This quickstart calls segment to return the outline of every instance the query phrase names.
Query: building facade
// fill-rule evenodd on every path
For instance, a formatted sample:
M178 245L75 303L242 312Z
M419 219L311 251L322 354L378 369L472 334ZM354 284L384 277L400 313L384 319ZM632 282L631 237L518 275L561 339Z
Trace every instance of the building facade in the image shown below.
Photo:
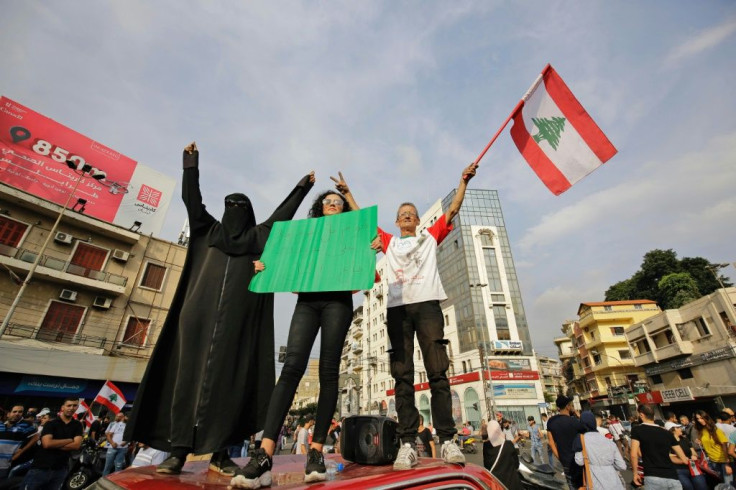
M553 403L559 394L564 394L567 390L565 379L562 373L562 364L561 360L555 359L545 356L537 355L536 357L539 373L543 388L545 400L549 403Z
M633 325L626 332L626 339L630 346L636 367L644 370L652 391L640 400L663 404L663 410L670 410L690 416L694 409L704 409L713 414L725 407L736 407L736 303L736 287L721 288L678 309L666 310Z
M526 426L526 416L533 415L539 420L540 408L544 403L544 394L536 359L533 353L516 272L499 200L496 191L469 189L466 193L462 209L454 221L454 228L440 245L438 251L438 265L441 278L448 299L441 303L445 322L446 347L450 362L449 373L453 403L453 414L457 425L469 420L477 428L482 418L488 420L494 409ZM353 392L351 400L361 399L356 410L360 413L395 415L394 382L390 372L388 351L390 346L386 329L386 293L388 286L384 272L387 260L383 257L377 262L377 270L383 279L366 292L360 322L353 322L343 354L342 372L346 383L355 383L347 374L359 374L360 386L349 385ZM416 375L415 394L416 405L426 421L431 421L430 396L427 377L420 351L417 344L414 359ZM455 195L454 191L436 202L421 217L420 231L431 226L445 211ZM344 383L342 409L346 408L345 395L350 392ZM357 413L352 403L350 413Z
M573 386L583 407L610 411L621 417L628 417L634 394L644 390L646 383L643 370L635 365L626 338L625 333L630 326L662 311L655 302L650 300L630 300L628 301L590 302L580 304L577 322L567 322L562 328L571 340L575 356L570 360L573 364Z
M28 403L76 393L82 398L94 397L104 380L111 380L122 389L128 400L132 400L166 316L179 280L186 255L186 248L87 216L80 211L64 210L54 235L48 236L63 207L0 183L0 317L4 319L15 302L21 284L39 255L40 259L31 281L17 303L6 330L0 339L0 399L26 399Z

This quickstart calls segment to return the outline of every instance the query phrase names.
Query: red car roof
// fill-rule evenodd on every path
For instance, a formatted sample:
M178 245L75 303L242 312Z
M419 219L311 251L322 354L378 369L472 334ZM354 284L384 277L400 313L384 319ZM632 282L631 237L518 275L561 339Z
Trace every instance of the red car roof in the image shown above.
M472 464L462 465L445 463L440 459L420 458L420 464L411 470L394 471L390 465L372 466L346 462L338 454L327 454L324 459L344 464L344 470L338 473L335 480L309 484L304 484L304 456L286 455L274 457L273 478L272 488L347 489L394 489L398 488L429 489L437 486L495 490L505 490L505 486L482 467ZM191 461L186 464L181 475L175 476L157 474L153 466L126 469L103 478L90 488L101 490L142 490L225 489L232 479L208 470L209 461ZM245 457L235 460L241 466L248 462Z

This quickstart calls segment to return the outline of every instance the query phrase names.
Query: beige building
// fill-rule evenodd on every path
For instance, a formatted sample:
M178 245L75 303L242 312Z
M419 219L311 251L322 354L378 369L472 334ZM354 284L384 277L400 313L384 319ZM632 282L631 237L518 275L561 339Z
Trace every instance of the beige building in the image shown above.
M537 355L536 357L540 379L542 383L545 400L549 403L554 402L558 395L567 391L565 379L562 374L562 363L560 360L551 358L546 356Z
M690 414L694 408L703 408L712 412L725 406L736 407L736 287L721 289L687 304L676 310L666 310L633 325L626 330L626 338L631 347L636 366L644 370L650 385L654 401L669 405L678 413Z
M300 382L297 388L297 391L291 406L291 409L303 408L311 403L317 403L319 395L319 359L309 359L309 361L305 373Z
M62 207L0 183L0 318L6 317L18 293L21 280L25 278L40 252L41 257L32 279L19 300L0 342L0 397L50 397L79 392L81 398L94 396L101 383L108 379L120 385L125 393L131 394L140 380L167 314L184 264L186 247L117 226L69 209L65 210L59 225L42 250Z

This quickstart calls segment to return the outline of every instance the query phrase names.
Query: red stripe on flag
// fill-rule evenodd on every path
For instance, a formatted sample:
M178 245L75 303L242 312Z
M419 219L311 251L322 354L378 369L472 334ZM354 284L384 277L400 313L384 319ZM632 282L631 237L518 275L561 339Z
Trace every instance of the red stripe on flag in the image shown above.
M550 160L533 139L525 126L522 113L523 104L514 115L514 123L510 131L511 136L519 151L530 166L552 193L558 195L570 188L571 184L554 163Z
M551 65L547 65L543 77L545 87L547 91L566 118L603 164L616 154L617 150L595 122L586 111Z
M124 396L121 390L115 385L110 381L106 381L105 385L107 385L109 389L110 389L116 393L122 399L127 401Z
M101 396L99 396L95 398L95 402L105 406L114 413L116 414L120 412L120 408L114 404L109 400L108 399Z

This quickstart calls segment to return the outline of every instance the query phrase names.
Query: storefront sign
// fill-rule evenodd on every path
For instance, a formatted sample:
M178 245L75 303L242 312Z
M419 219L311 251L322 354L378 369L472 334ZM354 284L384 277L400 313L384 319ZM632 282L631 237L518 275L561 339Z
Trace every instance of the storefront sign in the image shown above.
M673 371L684 368L736 357L736 353L732 346L726 346L718 349L680 359L645 367L645 371L647 376L655 375Z
M683 401L689 401L694 400L694 398L689 387L678 387L680 388L669 389L660 391L663 401L667 403Z
M88 383L78 380L73 380L66 378L58 378L24 375L14 391L17 393L28 392L44 392L61 393L76 394L82 392Z
M500 359L494 358L492 359L488 359L487 363L489 369L493 370L516 371L529 371L532 369L530 360L525 358L508 358Z
M452 385L462 384L466 383L480 380L480 372L471 372L459 375L448 377L449 384ZM420 391L429 390L429 382L424 382L422 383L418 383L414 385L415 391ZM392 396L396 393L394 389L390 389L386 391L386 396Z
M493 397L496 399L537 399L537 392L535 384L531 383L505 384L493 384Z
M540 379L538 371L491 371L491 380L535 380Z
M649 392L636 395L636 399L637 399L639 403L646 404L661 404L663 401L662 396L660 391L652 391L654 392Z
M523 343L520 341L500 340L492 341L492 349L495 351L519 351L523 350Z

